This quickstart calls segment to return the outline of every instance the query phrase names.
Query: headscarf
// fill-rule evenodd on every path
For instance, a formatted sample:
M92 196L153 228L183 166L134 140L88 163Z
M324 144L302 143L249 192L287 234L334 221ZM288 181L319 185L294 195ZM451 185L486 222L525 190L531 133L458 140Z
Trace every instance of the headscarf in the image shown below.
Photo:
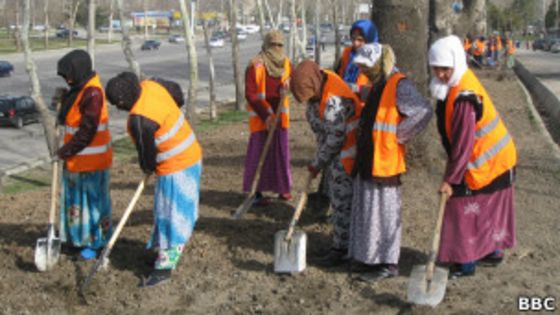
M359 174L362 179L371 179L373 166L373 150L374 142L372 132L380 101L387 79L395 69L396 57L391 47L386 44L373 43L364 45L357 51L358 55L354 60L354 64L361 66L362 71L372 83L372 89L363 108L360 116L358 137L356 146L357 148L356 160L354 166L353 175Z
M430 83L430 89L432 96L439 100L444 100L447 96L449 88L456 86L468 68L466 61L466 56L460 39L454 35L449 35L434 42L430 48L428 56L429 64L431 66L446 67L453 68L453 73L450 79L446 84L434 76Z
M118 108L123 110L130 111L138 99L141 93L141 89L139 80L135 73L131 72L123 72L108 81L105 89L107 98L111 104L115 105Z
M299 102L306 102L313 98L319 98L321 95L321 90L323 82L323 74L319 66L314 62L310 60L305 60L298 64L293 71L290 86L291 92Z
M83 87L95 74L92 68L92 62L90 56L85 50L77 49L68 53L58 61L57 70L57 74L63 77L68 82L70 89L65 96L58 115L58 124L64 124L67 114L74 102L78 94L82 89Z
M363 37L366 43L366 44L378 42L378 33L377 29L375 25L372 21L368 20L356 20L352 25L350 31L350 37L356 33ZM353 83L356 82L357 78L359 74L359 68L353 64L353 60L357 52L353 50L350 54L348 64L343 76L344 81Z
M263 43L261 51L252 61L252 64L259 63L264 63L268 74L272 77L276 78L280 78L283 74L285 70L284 68L284 64L286 57L284 51L284 47L278 47L273 44L284 44L284 36L282 32L275 30L266 34Z

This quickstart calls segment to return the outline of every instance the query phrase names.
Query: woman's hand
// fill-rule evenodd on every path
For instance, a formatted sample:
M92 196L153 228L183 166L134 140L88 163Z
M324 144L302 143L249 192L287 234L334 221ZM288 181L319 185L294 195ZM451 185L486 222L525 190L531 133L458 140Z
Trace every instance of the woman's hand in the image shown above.
M276 120L274 114L272 114L268 116L265 122L265 123L267 130L271 130Z
M449 197L451 197L453 193L453 189L450 184L444 181L443 181L439 190L440 193L445 194Z

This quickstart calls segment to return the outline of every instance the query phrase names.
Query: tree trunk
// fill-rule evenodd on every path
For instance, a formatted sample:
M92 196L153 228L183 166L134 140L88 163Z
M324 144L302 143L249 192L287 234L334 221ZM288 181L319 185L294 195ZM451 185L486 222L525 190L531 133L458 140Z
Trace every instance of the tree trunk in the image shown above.
M232 45L232 55L233 71L236 93L236 110L240 111L243 110L244 99L243 90L243 85L241 77L241 67L239 57L239 45L238 41L236 28L237 20L237 0L229 0L229 21L230 33Z
M89 0L88 5L88 17L87 40L87 50L90 56L92 63L92 69L95 69L95 17L96 5L95 0Z
M69 31L68 38L68 46L71 47L73 43L73 36L76 18L80 2L81 1L76 1L74 9L71 14Z
M289 42L289 55L291 60L294 61L296 60L296 43L297 21L297 17L295 9L295 0L289 0L290 23Z
M320 65L321 65L321 37L320 22L320 18L321 4L322 0L316 0L315 3L315 35L315 62Z
M49 45L49 19L48 8L49 2L48 0L44 0L44 24L45 28L44 33L44 48L47 49L48 49Z
M116 0L118 9L119 17L121 22L122 40L121 44L125 58L129 65L131 71L134 72L141 80L144 76L141 70L141 68L135 57L133 52L131 48L131 40L129 34L129 30L127 25L125 21L125 15L123 9L123 0Z
M147 40L148 38L148 28L147 11L147 0L143 0L144 19L144 40Z
M259 31L261 38L261 40L264 40L265 34L265 20L263 6L262 1L264 0L256 0L256 5L257 5L260 29Z
M26 69L29 75L32 86L31 96L35 103L36 108L41 116L41 121L46 138L47 145L50 155L53 157L57 149L56 144L56 137L54 119L50 115L47 106L42 97L39 80L36 69L36 66L33 60L32 53L29 41L30 9L30 0L24 0L23 22L21 30L21 39L24 49L24 56L26 65Z
M16 48L17 53L22 51L21 35L22 29L21 31L20 14L20 5L19 0L16 4L16 12L15 10L16 18L16 23L14 32L14 36ZM9 25L8 28L9 30Z
M112 20L113 22L114 16L114 1L116 0L110 0L110 9L109 22L107 38L108 43L112 43L113 25ZM121 22L121 30L122 28L122 20Z
M339 28L338 5L338 1L336 0L331 1L333 16L333 24L335 35L335 55L334 62L337 63L341 56L341 48L340 41L341 41ZM334 69L334 64L333 67Z
M192 124L195 117L195 108L197 100L198 74L198 64L196 51L194 39L191 26L191 21L190 14L188 10L186 5L185 0L179 0L182 17L183 21L184 31L186 40L185 43L188 54L189 63L190 69L190 81L188 95L187 105L186 112L187 116Z
M266 9L267 15L272 29L278 29L278 21L276 21L272 14L271 9L267 0L263 0L261 1L264 1L264 5Z
M203 26L204 37L206 50L208 58L209 70L209 113L211 121L216 121L218 118L216 105L215 82L215 72L214 65L211 48L209 44L209 39L208 32L207 21L203 20L202 26Z
M455 34L463 38L467 33L474 34L486 34L487 27L486 24L486 0L479 0L463 1L464 5L463 9L458 12L453 11L452 6L456 0L432 0L430 6L432 17L430 20L430 28L432 32L430 36L433 40L448 35Z

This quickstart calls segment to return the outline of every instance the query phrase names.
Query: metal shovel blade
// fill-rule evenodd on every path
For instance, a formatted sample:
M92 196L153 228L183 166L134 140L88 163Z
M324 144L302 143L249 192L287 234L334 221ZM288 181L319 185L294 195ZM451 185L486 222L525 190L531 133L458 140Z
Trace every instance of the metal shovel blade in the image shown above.
M428 289L428 284L426 280L426 265L417 265L413 267L408 286L407 297L408 302L421 305L428 305L434 307L440 303L443 300L445 293L448 276L448 271L446 268L436 267L434 269L433 277Z
M307 237L305 233L301 231L295 231L292 235L291 240L285 241L287 230L282 230L275 233L274 250L274 273L298 273L303 271L306 267L306 247Z
M36 243L35 254L35 264L38 270L42 272L49 270L58 262L60 256L61 242L59 238L54 238L54 230L49 229L49 236L45 238L39 238Z

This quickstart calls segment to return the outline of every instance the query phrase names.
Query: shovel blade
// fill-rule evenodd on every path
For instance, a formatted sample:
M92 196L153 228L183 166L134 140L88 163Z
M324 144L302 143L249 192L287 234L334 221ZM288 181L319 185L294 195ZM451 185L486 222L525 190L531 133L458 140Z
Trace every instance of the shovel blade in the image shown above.
M61 242L59 238L53 238L49 240L49 238L39 238L36 243L35 254L35 264L38 270L42 272L49 270L58 262L60 255Z
M438 305L443 300L445 293L448 276L448 270L440 267L435 267L432 280L429 288L427 287L426 274L426 265L417 265L413 267L408 286L407 297L408 302L421 305L428 305L434 307Z
M287 230L282 230L275 233L274 262L274 273L298 273L303 271L306 267L306 247L307 237L305 233L301 231L296 231L292 234L292 238L288 241L285 240Z

